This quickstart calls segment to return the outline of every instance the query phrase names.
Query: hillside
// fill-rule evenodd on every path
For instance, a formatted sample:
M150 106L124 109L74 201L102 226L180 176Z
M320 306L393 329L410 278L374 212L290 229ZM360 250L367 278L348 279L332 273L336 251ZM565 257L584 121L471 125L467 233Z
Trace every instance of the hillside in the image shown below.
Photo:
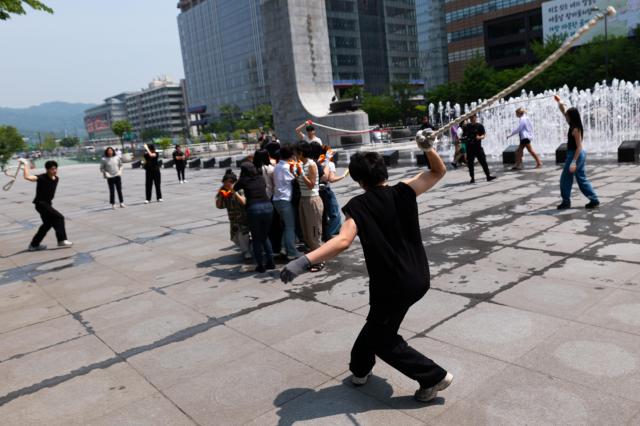
M52 132L62 136L66 132L71 135L86 136L83 119L85 110L96 105L91 104L58 102L49 102L26 108L6 108L0 107L0 125L11 125L16 127L24 136L32 138L39 132Z

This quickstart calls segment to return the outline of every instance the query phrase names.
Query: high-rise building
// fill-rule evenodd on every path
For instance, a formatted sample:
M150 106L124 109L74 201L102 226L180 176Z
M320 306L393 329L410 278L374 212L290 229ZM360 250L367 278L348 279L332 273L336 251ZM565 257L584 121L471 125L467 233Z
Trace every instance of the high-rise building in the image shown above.
M125 99L128 93L122 93L105 99L104 103L85 111L84 116L85 127L88 134L89 140L96 141L102 140L107 141L118 139L111 129L112 125L117 121L124 120L127 118L126 114Z
M268 103L267 72L264 66L262 20L260 10L260 0L182 0L177 4L181 12L178 17L178 24L185 75L189 106L208 106L208 113L215 116L223 105L237 105L242 110L252 109L261 104Z
M268 80L279 76L270 76L265 66L263 21L259 0L182 0L177 4L181 11L178 21L189 102L189 106L207 106L207 112L213 116L217 115L222 104L234 104L245 110L269 101ZM337 90L359 85L371 93L381 93L389 89L390 85L401 82L422 86L423 82L418 61L415 4L414 0L325 0L334 86Z
M155 129L174 137L185 135L187 128L187 119L184 94L183 88L181 84L176 83L165 77L153 80L146 89L126 95L125 100L126 114L136 133L140 133L146 130Z
M449 72L447 42L447 36L445 18L445 0L416 0L416 12L418 47L421 68L426 90L428 90L447 82Z
M511 15L526 16L529 11L540 11L542 0L445 0L445 17L448 47L449 78L453 81L460 80L469 61L476 57L486 58L485 42L489 42L490 52L493 46L490 42L494 39L507 38L511 37L508 22L503 26L493 24L486 27L492 33L485 36L485 21L491 21ZM528 40L538 36L535 21L525 17L521 22L522 26L517 28L516 31L525 33L524 38ZM509 50L508 56L512 58L508 66L520 65L531 61L531 56L527 55L521 56L517 54L522 51L522 44ZM497 50L509 47L502 44ZM533 24L528 27L525 25L525 21ZM516 60L518 55L521 60L519 64ZM532 33L526 32L531 29ZM494 53L499 56L500 52Z

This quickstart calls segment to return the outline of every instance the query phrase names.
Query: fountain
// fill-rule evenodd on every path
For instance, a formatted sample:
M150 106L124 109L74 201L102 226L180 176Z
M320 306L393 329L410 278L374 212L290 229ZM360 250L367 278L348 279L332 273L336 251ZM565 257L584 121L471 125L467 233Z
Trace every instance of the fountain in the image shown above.
M503 100L481 112L479 118L486 128L487 136L483 144L486 154L494 158L498 158L507 146L518 143L517 136L507 139L512 130L517 127L516 108L524 107L533 123L535 133L534 146L536 151L544 155L554 153L558 145L566 141L567 125L552 97L557 93L568 106L576 106L581 113L585 134L585 149L590 153L599 156L610 156L617 153L617 148L623 140L640 139L640 82L633 83L614 79L609 86L605 82L595 85L593 89L579 90L565 86L558 90L549 90L539 94L527 93L523 90L519 96ZM475 107L476 103L462 107L458 104L451 106L448 101L444 106L440 102L437 107L431 103L428 107L431 122L444 124L458 116L462 111L466 112ZM442 154L453 154L453 148L445 137Z

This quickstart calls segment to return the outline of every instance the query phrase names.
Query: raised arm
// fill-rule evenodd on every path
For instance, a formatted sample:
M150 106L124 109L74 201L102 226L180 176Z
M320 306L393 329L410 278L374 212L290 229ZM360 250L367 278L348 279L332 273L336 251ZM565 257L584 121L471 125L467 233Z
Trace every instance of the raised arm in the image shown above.
M443 178L446 173L446 167L444 163L432 146L433 141L423 136L420 131L416 139L420 148L424 151L430 166L430 171L422 171L412 178L402 181L411 187L418 196L429 190L439 182Z
M306 122L302 124L295 129L297 136L299 140L304 140L304 133L303 135L302 129L306 127L307 123L308 122Z
M562 114L565 115L566 113L566 106L561 100L561 99L558 95L554 95L554 98L558 104L558 106Z
M31 175L29 171L29 165L27 161L28 160L21 160L23 171L23 176L25 180L32 182L37 182L37 176Z

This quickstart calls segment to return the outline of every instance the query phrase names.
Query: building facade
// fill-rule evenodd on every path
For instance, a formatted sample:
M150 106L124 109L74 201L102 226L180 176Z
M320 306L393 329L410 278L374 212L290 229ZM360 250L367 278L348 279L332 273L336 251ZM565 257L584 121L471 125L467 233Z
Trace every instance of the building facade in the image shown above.
M112 132L111 128L114 122L127 119L125 100L129 93L122 93L106 99L103 104L96 106L85 111L84 116L84 120L85 128L88 134L89 140L94 141L98 141L102 140L107 141L116 140L119 138Z
M207 105L209 114L217 116L222 105L237 105L242 110L252 109L261 104L268 103L267 72L264 66L262 20L260 10L260 0L183 0L178 3L181 12L178 16L178 24L185 75L189 106Z
M543 42L542 15L541 9L534 9L486 21L484 25L485 61L493 68L500 69L516 67L531 63L535 63L537 60L531 46L535 42Z
M165 77L153 80L146 89L129 94L125 98L126 115L133 127L134 131L139 134L145 130L155 129L163 132L172 137L185 136L188 127L185 100L185 96L182 85Z
M465 68L472 59L476 57L487 58L485 42L490 42L493 37L498 39L509 36L509 34L503 35L499 31L508 31L508 27L500 29L499 25L491 32L492 36L485 37L485 21L491 21L511 15L517 15L540 9L542 1L538 0L445 0L445 19L448 48L449 80L456 81L462 79ZM490 52L495 56L500 49L499 45L490 45ZM520 64L526 63L531 58L525 58ZM528 31L524 26L518 31ZM512 60L512 66L519 65ZM515 57L511 53L516 52L513 50L508 56ZM528 37L536 38L535 34L531 36L527 34Z
M260 104L269 103L269 78L279 78L270 75L265 66L263 21L259 0L182 0L177 4L181 11L178 21L189 102L189 106L207 106L207 112L214 117L218 115L220 106L227 104L237 105L242 110L250 109ZM334 88L342 91L354 86L363 86L365 90L377 94L387 91L392 84L401 82L421 86L423 82L418 59L415 0L325 0Z
M447 36L445 18L445 0L416 0L416 12L418 47L420 64L426 90L432 89L437 86L448 82L449 66L448 61Z

